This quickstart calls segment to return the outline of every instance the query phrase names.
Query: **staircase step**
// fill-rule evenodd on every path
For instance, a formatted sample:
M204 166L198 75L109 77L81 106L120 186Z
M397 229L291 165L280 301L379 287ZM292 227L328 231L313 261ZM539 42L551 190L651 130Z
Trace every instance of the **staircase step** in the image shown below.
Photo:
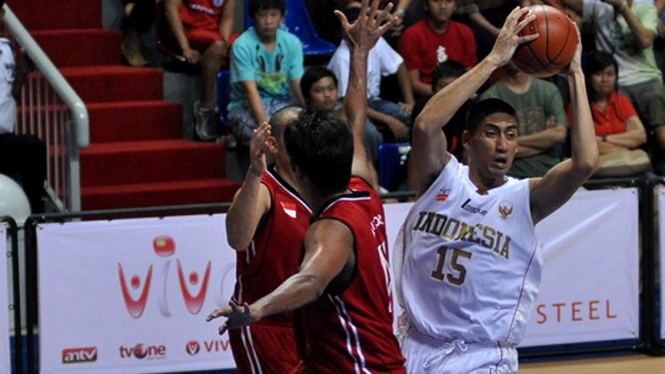
M101 103L95 103L88 105L88 109L91 126L91 143L99 143L167 139L181 139L183 135L182 124L182 105L163 101L133 101L131 102Z
M228 202L232 201L234 194L240 187L240 182L221 179L209 179L181 181L94 187L82 187L82 210L115 209L133 207L169 206L176 205L213 203Z
M90 187L97 186L175 181L180 181L190 179L200 179L221 178L225 177L225 146L216 144L179 140L167 140L123 142L92 144L80 152L81 166L81 186Z
M102 1L90 0L60 0L56 2L41 0L19 0L17 1L8 1L8 5L28 30L68 29L77 28L102 28Z
M52 30L36 31L32 33L33 37L58 68L66 67L120 64L121 60L120 45L122 36L120 31L97 29L71 29L67 30Z
M163 71L156 69L119 66L85 66L83 67L66 67L59 70L86 104L104 102L163 100ZM33 95L33 101L41 100L45 104L45 97L51 104L53 93L52 88L45 89L46 82L40 74L34 74L29 77L34 88L39 87L39 95Z

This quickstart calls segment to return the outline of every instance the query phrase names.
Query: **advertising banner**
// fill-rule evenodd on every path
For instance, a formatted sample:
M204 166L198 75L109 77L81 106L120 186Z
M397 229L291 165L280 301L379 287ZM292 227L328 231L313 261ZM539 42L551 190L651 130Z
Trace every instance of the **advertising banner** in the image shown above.
M523 342L522 347L632 339L639 339L639 247L638 190L632 188L591 191L579 190L568 203L535 227L544 251L544 267L540 294Z
M217 321L206 323L205 318L213 309L227 305L233 291L235 271L235 252L226 245L224 215L198 216L68 223L40 225L37 230L40 291L40 373L61 373L153 373L232 368L234 364L227 335L217 335Z

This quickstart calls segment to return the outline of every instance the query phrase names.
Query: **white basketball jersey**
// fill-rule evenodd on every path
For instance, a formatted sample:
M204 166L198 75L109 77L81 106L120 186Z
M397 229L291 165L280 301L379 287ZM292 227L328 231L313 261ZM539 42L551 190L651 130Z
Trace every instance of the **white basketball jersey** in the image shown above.
M536 299L541 278L542 256L538 244L530 211L529 181L510 178L503 184L482 196L469 178L469 169L452 157L436 180L410 210L396 244L396 267L395 271L398 296L407 316L409 325L419 332L441 340L461 339L469 343L505 342L517 345L522 338Z

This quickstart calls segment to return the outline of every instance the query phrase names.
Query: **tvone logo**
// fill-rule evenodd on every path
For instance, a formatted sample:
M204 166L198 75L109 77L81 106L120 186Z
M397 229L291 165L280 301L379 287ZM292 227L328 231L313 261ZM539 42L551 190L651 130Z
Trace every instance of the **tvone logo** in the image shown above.
M62 352L62 363L65 364L80 363L93 362L97 360L97 347L85 347L83 348L76 348L64 349Z
M152 346L146 346L140 342L133 347L127 347L121 346L119 349L121 359L134 357L138 359L162 359L166 357L166 348L164 345Z
M153 264L149 266L142 281L141 275L133 275L127 280L122 264L118 263L118 271L123 299L131 317L137 319L141 317L145 310L151 288L151 284L153 280ZM176 260L179 286L186 308L190 313L195 315L200 312L204 303L211 271L211 260L207 263L198 293L190 292L189 286L197 287L200 279L199 272L191 271L187 277L180 260ZM157 303L161 314L166 318L171 315L166 296L166 287L170 272L171 259L167 259L161 265L160 273L162 282L162 292L157 292ZM167 258L175 254L176 248L175 242L170 236L156 236L153 241L153 250L157 256ZM138 291L138 296L134 298L131 294L130 288Z

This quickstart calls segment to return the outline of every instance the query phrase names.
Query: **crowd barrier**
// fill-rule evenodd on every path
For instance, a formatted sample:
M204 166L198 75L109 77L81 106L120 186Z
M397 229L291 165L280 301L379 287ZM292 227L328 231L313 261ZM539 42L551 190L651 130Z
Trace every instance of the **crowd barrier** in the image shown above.
M26 263L27 311L26 332L28 373L155 373L216 370L234 368L227 336L216 335L216 324L203 321L210 310L226 305L233 290L235 271L235 252L226 245L224 226L226 204L90 212L31 216L26 223ZM665 347L665 330L660 322L663 311L659 286L665 279L655 261L665 247L665 242L656 235L665 228L661 213L665 208L665 189L662 178L646 178L591 181L558 211L536 226L545 261L541 293L520 351L522 357L614 350L640 349L653 354ZM411 203L386 204L386 224L391 244Z

